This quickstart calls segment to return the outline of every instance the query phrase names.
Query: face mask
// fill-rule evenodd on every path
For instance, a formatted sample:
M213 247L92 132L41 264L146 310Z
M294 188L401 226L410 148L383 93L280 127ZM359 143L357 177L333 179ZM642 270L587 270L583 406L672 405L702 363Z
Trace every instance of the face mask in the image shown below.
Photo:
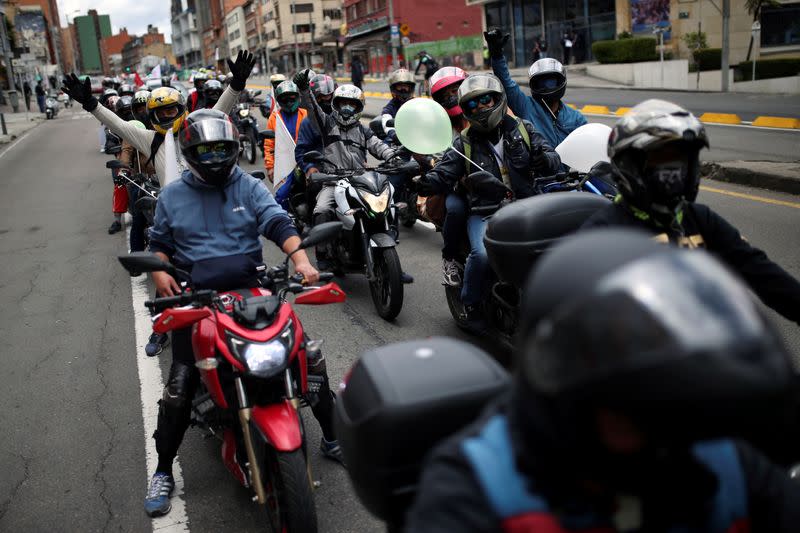
M450 109L457 106L458 104L458 96L456 95L451 95L449 96L444 98L441 104L445 109Z
M330 114L332 111L332 106L330 101L318 101L319 105L323 111L327 114Z
M338 109L343 118L349 118L355 115L356 110L355 106L347 104L343 105Z
M282 103L281 108L283 109L290 113L293 113L297 111L299 107L300 103L297 99L292 102L288 103L284 105Z
M653 196L655 201L671 208L676 206L683 197L688 174L688 169L680 162L669 162L645 169L646 179L653 188Z

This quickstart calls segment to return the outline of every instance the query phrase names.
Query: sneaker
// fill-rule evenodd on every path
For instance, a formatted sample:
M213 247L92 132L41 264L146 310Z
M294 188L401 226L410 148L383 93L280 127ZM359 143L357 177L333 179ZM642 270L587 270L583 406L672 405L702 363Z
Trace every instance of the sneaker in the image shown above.
M122 230L122 226L120 221L115 220L109 227L108 230L108 234L114 234Z
M464 305L465 314L464 317L466 329L473 333L480 335L485 333L488 327L488 326L482 311L478 305Z
M323 456L329 459L336 461L345 466L345 464L342 451L338 443L338 440L328 441L322 436L320 447Z
M414 281L414 277L409 274L405 272L401 272L401 280L403 284L412 284Z
M463 282L463 273L464 267L458 261L451 259L442 259L442 267L443 285L456 287L460 287Z
M150 517L155 517L167 514L171 508L170 496L174 488L174 481L171 475L161 472L157 472L153 475L145 500L145 510Z
M151 335L145 347L145 352L148 357L153 357L160 354L165 346L167 346L169 342L169 337L167 333L161 334L153 332Z

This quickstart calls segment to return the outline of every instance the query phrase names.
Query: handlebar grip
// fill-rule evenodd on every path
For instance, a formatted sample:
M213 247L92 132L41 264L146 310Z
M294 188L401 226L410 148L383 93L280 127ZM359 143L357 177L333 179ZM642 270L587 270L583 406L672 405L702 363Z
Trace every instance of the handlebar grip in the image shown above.
M319 281L324 282L330 281L334 278L334 274L331 272L320 272L319 275Z

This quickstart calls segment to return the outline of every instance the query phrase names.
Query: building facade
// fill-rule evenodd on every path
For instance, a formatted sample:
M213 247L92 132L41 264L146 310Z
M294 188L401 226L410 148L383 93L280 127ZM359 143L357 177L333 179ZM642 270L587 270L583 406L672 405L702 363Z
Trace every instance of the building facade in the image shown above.
M310 67L318 70L333 71L340 62L340 40L343 15L340 0L277 0L266 4L265 23L265 38L269 51L272 70L287 73L303 68Z
M197 68L203 65L202 44L197 24L195 0L172 0L172 46L175 58L182 68Z
M124 45L122 51L122 67L125 71L146 73L156 65L161 64L165 67L169 65L174 65L176 61L171 45L165 43L164 35L158 31L157 27L148 24L147 33L133 38ZM163 68L162 73L167 69Z
M412 65L413 56L406 59L403 48L422 43L426 50L443 41L450 41L449 46L436 45L455 53L447 55L445 63L455 63L470 67L480 58L480 47L476 52L475 47L480 45L481 27L481 8L447 0L427 0L423 10L417 0L393 0L394 21L390 21L387 0L344 0L344 12L346 19L346 63L356 54L371 74L383 74L392 69L391 41L390 28L393 23L403 33L404 41L397 37L398 61Z
M228 48L227 53L227 57L235 57L240 50L246 49L246 38L245 13L242 5L235 7L225 14L225 24Z
M80 72L84 74L101 74L103 70L102 58L100 48L100 42L102 38L108 37L112 35L110 19L109 15L98 15L97 10L89 10L87 15L75 17L73 21L75 28L77 58Z
M125 44L133 38L128 33L126 28L121 28L118 34L101 39L100 46L104 74L110 76L117 75L123 72L122 59L122 51Z

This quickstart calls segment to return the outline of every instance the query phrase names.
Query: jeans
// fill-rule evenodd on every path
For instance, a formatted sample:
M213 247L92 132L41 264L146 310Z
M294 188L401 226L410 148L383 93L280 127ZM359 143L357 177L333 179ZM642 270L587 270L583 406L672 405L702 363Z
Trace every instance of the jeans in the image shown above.
M144 251L145 245L144 233L147 222L144 215L134 207L132 219L129 244L131 252ZM130 205L135 207L135 203L140 194L140 190L136 187L130 186L128 188Z
M461 295L462 303L466 306L476 305L481 299L486 276L488 269L488 257L483 240L489 220L479 215L470 215L467 221L467 229L470 245L470 252L465 267L464 280Z
M45 113L45 96L41 95L37 95L37 103L41 113Z
M449 193L446 198L446 213L442 229L442 233L444 244L442 250L442 255L443 259L452 260L458 258L462 232L466 226L467 214L467 204L465 199L461 195L454 193Z
M105 126L101 124L98 130L98 136L100 144L100 150L103 151L105 150L106 140L106 130Z

